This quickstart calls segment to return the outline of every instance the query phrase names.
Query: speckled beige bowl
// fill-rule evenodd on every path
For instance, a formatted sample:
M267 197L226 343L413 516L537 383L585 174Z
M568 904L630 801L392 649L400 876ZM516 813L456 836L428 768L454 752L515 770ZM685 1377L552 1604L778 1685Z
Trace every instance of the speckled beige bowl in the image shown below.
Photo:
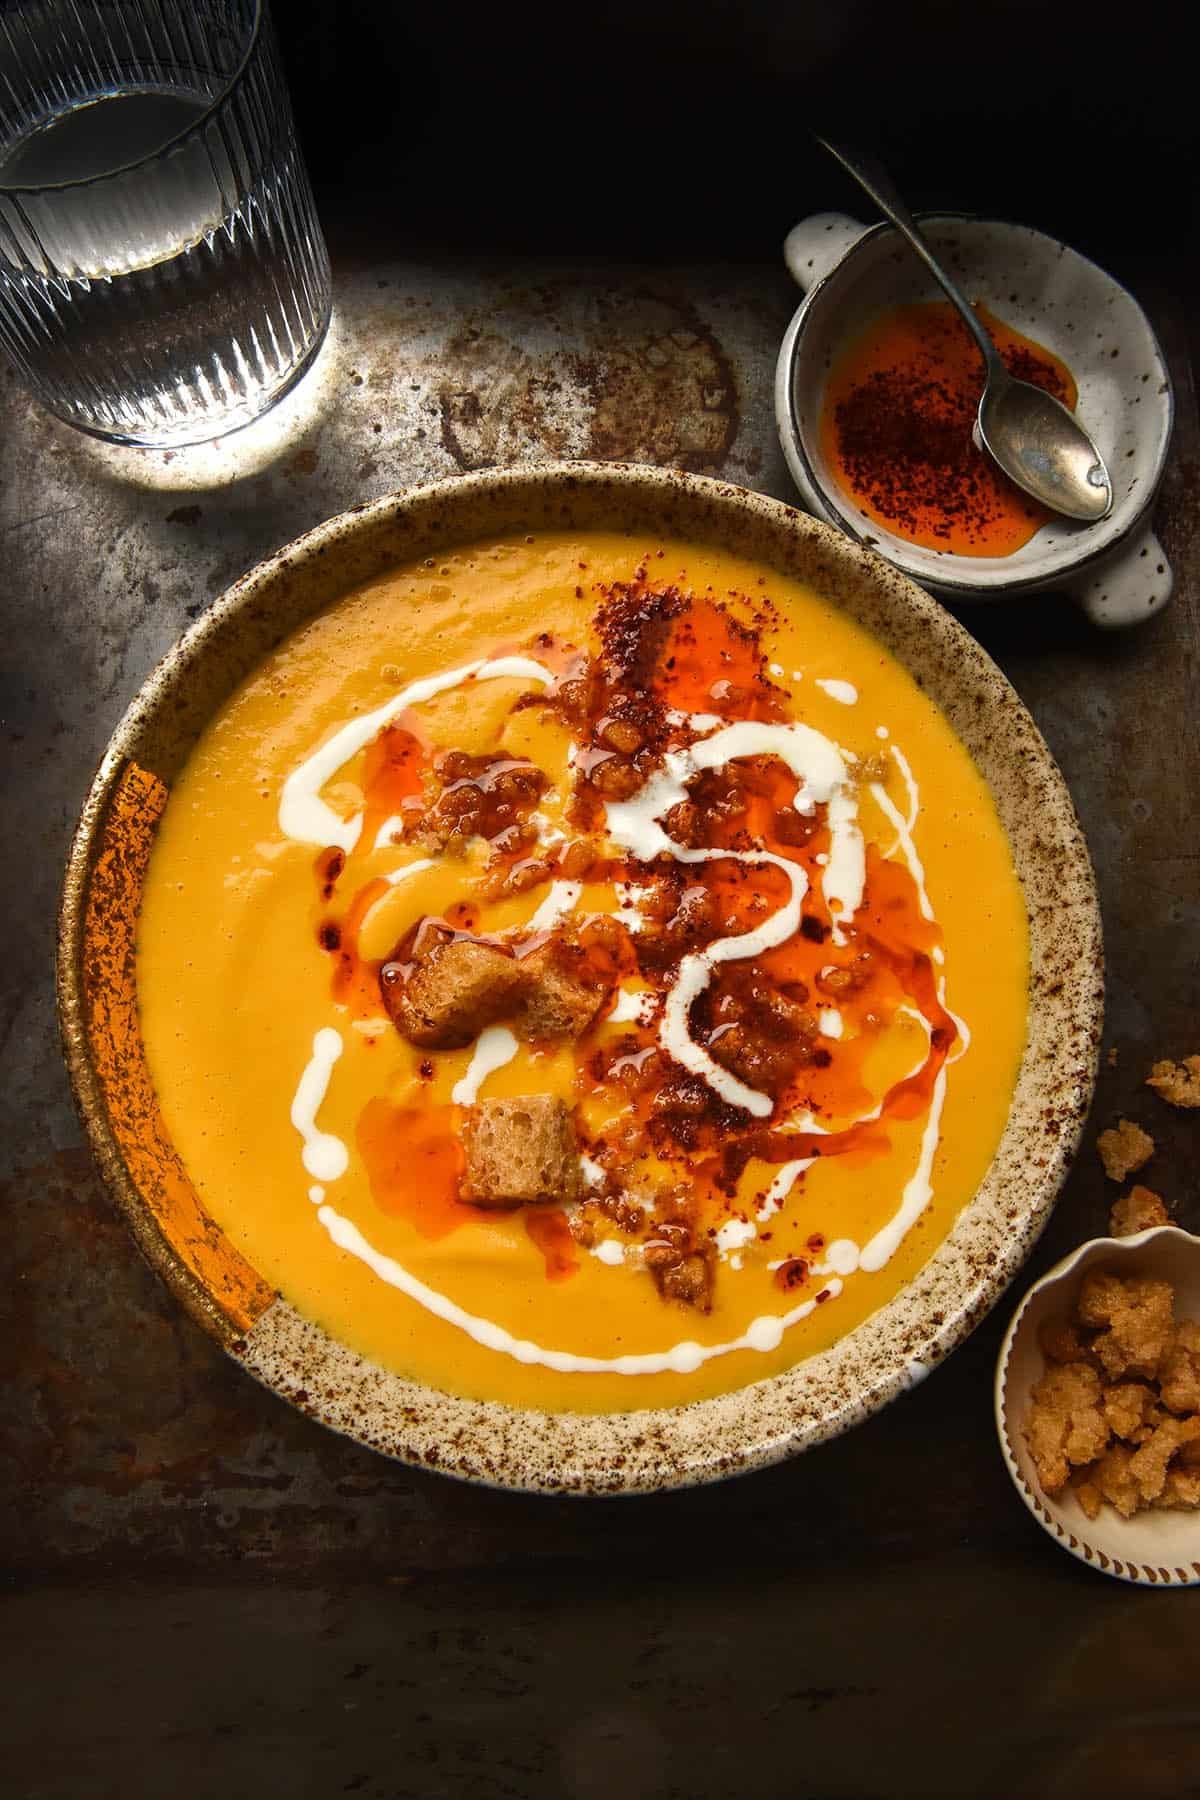
M1168 1225L1121 1239L1106 1238L1089 1241L1060 1262L1029 1291L1011 1321L998 1358L995 1388L996 1423L1004 1458L1018 1492L1037 1521L1065 1549L1099 1571L1125 1581L1153 1586L1200 1585L1200 1512L1150 1509L1125 1520L1107 1505L1095 1520L1088 1520L1071 1489L1053 1498L1041 1489L1022 1430L1033 1387L1046 1368L1037 1333L1045 1320L1070 1315L1085 1274L1100 1266L1124 1277L1137 1275L1169 1280L1175 1288L1177 1318L1200 1318L1200 1238Z
M917 1381L979 1322L1020 1266L1046 1219L1077 1141L1092 1089L1103 1005L1100 926L1090 862L1069 797L1042 738L999 670L946 612L880 558L794 509L728 485L681 473L619 465L563 464L478 474L375 502L320 526L245 576L194 626L150 678L116 731L85 806L67 870L60 929L59 998L66 1054L75 1092L98 1163L145 1253L187 1307L251 1373L310 1415L383 1452L471 1479L550 1492L648 1491L708 1480L773 1462L839 1434ZM886 642L943 708L992 786L1026 893L1033 942L1028 1041L1009 1120L985 1182L919 1276L898 1297L828 1351L737 1393L679 1408L594 1417L521 1411L451 1397L385 1372L347 1351L270 1290L207 1217L166 1135L139 1048L133 944L144 867L170 786L207 721L278 639L353 586L396 564L497 533L565 527L627 529L640 544L664 533L716 544L808 582Z

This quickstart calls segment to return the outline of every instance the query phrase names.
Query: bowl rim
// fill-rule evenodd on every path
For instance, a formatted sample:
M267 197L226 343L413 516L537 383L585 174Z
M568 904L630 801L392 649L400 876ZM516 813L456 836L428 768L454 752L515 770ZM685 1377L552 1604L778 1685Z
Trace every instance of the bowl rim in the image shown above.
M1009 1365L1017 1337L1032 1302L1047 1289L1066 1282L1085 1261L1119 1258L1158 1240L1188 1244L1200 1255L1200 1237L1171 1222L1117 1238L1110 1234L1088 1239L1069 1252L1028 1288L1011 1316L997 1355L993 1384L993 1412L1002 1459L1015 1489L1032 1516L1052 1540L1086 1566L1111 1577L1137 1586L1182 1588L1200 1585L1200 1561L1192 1561L1191 1570L1140 1563L1132 1557L1114 1558L1090 1544L1082 1534L1087 1524L1069 1530L1052 1512L1047 1498L1027 1480L1015 1457L1009 1427L1007 1401Z
M794 374L809 313L820 296L845 273L864 248L887 234L900 235L886 219L865 227L834 264L806 290L785 331L776 362L774 399L778 437L791 475L802 495L820 507L820 517L865 548L875 548L914 582L958 600L989 602L1062 584L1074 585L1080 576L1116 557L1145 521L1161 487L1173 435L1175 402L1169 366L1150 320L1134 295L1094 260L1052 234L1021 222L962 211L936 210L915 215L923 227L954 223L995 227L1033 237L1074 258L1131 305L1139 317L1162 374L1163 387L1154 397L1161 405L1161 422L1152 475L1125 525L1103 543L1072 555L1065 546L1052 568L985 584L955 571L973 559L961 557L947 558L945 575L914 567L899 537L888 533L886 550L870 522L860 526L835 503L806 449L796 405Z
M192 1316L259 1380L303 1411L373 1449L486 1485L558 1493L633 1493L694 1485L769 1465L839 1434L914 1384L964 1339L1007 1288L1046 1223L1082 1133L1096 1077L1103 1013L1103 958L1099 909L1090 859L1064 781L1032 718L998 667L958 621L890 562L793 506L716 479L645 464L559 462L480 471L381 497L324 520L248 570L188 629L147 678L115 729L85 801L67 862L59 920L57 987L63 1048L73 1093L100 1171L147 1258ZM315 564L341 537L368 542L396 525L414 538L431 518L444 546L478 540L501 525L454 531L454 520L474 503L532 502L544 488L556 504L584 492L587 505L652 506L657 517L674 502L705 518L735 516L749 533L760 530L783 550L789 538L809 539L812 556L853 583L866 580L878 604L903 605L905 625L920 621L923 639L953 650L955 675L993 691L1011 730L1054 794L1056 824L1075 884L1070 922L1080 980L1063 1005L1074 1043L1070 1090L1046 1125L1036 1177L1010 1232L953 1295L953 1306L909 1327L904 1354L892 1343L886 1356L863 1346L869 1327L889 1326L942 1276L952 1279L955 1238L987 1187L1012 1127L1012 1111L992 1166L951 1230L900 1294L825 1351L741 1389L681 1406L606 1414L542 1413L458 1398L380 1370L308 1322L249 1269L250 1292L223 1293L184 1263L125 1165L88 1041L83 960L87 900L100 832L142 727L205 648L219 647L223 629L289 574ZM804 1379L828 1385L820 1415L803 1416ZM328 594L288 619L278 638L333 602ZM362 1408L393 1403L384 1427L366 1428ZM853 1384L852 1344L871 1377ZM316 1359L326 1380L320 1390L311 1373ZM716 525L710 523L708 542L722 542ZM686 536L677 522L657 529ZM218 1232L203 1214L201 1231Z

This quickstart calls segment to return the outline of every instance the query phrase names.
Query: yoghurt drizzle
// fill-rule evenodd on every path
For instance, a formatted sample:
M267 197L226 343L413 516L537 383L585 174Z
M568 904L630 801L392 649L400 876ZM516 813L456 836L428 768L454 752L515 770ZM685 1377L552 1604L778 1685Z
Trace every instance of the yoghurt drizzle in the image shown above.
M697 774L745 757L778 756L798 779L794 810L808 816L824 804L831 841L821 880L837 944L861 902L865 883L865 853L855 788L844 753L831 740L803 723L722 722L713 715L692 714L686 724L704 735L688 747L668 752L662 766L631 799L605 804L608 835L617 847L646 863L664 854L684 864L721 860L777 866L791 882L789 899L753 931L717 940L701 952L685 955L663 1005L658 1041L674 1059L707 1082L725 1100L765 1119L773 1109L771 1098L737 1079L689 1036L689 1010L721 963L758 955L787 941L799 927L808 877L797 865L769 852L685 847L671 839L659 821L687 796L687 785ZM309 1189L317 1218L335 1245L365 1263L377 1277L490 1350L563 1373L690 1374L708 1361L744 1349L767 1353L779 1347L785 1332L842 1291L844 1275L883 1268L929 1201L949 1063L958 1060L970 1042L966 1026L954 1016L961 1047L937 1073L916 1168L903 1190L898 1211L862 1249L849 1240L836 1240L815 1272L829 1278L818 1292L781 1315L761 1315L736 1339L707 1346L687 1339L661 1351L602 1358L539 1346L467 1311L371 1245L354 1224L328 1204L320 1186ZM362 831L362 813L343 820L319 797L321 788L401 712L465 682L509 677L550 685L552 673L529 657L481 660L412 683L379 709L344 725L284 782L278 813L280 832L295 841L352 851ZM346 1173L350 1157L345 1143L315 1125L343 1041L336 1030L319 1030L291 1107L291 1121L303 1140L302 1161L310 1176L330 1185ZM888 744L907 788L908 812L901 814L880 782L872 783L871 795L897 834L889 856L900 850L916 885L922 916L934 919L913 837L920 794L903 752ZM455 1103L473 1104L485 1079L515 1055L516 1039L502 1026L481 1032L467 1071L452 1090ZM556 880L523 931L549 931L581 898L579 884ZM777 1170L755 1216L759 1223L773 1217L813 1158L788 1161ZM718 1234L718 1248L740 1265L739 1249L757 1236L755 1226L731 1219ZM817 684L848 706L858 699L851 684L829 680ZM408 864L386 878L393 884L428 864ZM618 1016L632 1017L634 996L620 995ZM636 930L636 906L624 903L618 912ZM807 1116L792 1123L810 1133L821 1129ZM839 1035L840 1017L827 1019L827 1036ZM944 1006L944 976L939 976L938 995ZM633 886L621 897L636 901Z

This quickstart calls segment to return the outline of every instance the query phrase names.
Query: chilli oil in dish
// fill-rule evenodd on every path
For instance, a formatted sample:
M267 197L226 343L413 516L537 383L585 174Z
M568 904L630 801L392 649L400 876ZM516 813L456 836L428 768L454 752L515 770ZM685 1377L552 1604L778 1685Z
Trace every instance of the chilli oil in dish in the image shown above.
M1055 516L1015 485L974 441L973 431L986 376L979 350L957 310L944 300L897 305L872 320L845 349L828 375L822 402L820 432L823 455L846 496L864 517L918 546L955 555L1002 558L1025 546ZM1062 360L978 303L974 307L1011 376L1042 388L1073 411L1078 398L1075 380Z

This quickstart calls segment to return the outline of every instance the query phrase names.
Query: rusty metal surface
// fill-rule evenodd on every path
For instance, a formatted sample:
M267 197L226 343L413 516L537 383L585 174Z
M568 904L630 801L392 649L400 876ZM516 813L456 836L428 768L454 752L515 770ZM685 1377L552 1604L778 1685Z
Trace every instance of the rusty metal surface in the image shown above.
M722 1671L732 1664L732 1710L762 1714L771 1755L743 1792L783 1792L797 1733L821 1737L816 1792L891 1793L863 1748L876 1719L882 1753L917 1757L921 1728L903 1699L914 1612L933 1620L923 1648L931 1695L953 1720L945 1767L913 1792L963 1793L954 1758L972 1757L972 1792L1181 1792L1200 1759L1194 1692L1200 1655L1187 1595L1138 1595L1076 1568L1036 1528L1011 1490L994 1440L989 1380L1007 1305L915 1394L814 1456L727 1487L642 1502L556 1503L474 1491L390 1464L320 1430L253 1385L166 1298L98 1189L71 1107L57 1049L50 964L58 882L73 821L109 732L155 659L233 578L287 538L356 501L457 470L554 455L677 463L792 499L771 416L773 360L794 296L776 268L615 270L387 265L344 259L337 269L337 336L280 442L262 427L204 453L111 452L42 417L0 376L3 823L10 870L0 1007L5 1046L2 1125L0 1557L22 1593L8 1604L7 1692L64 1680L68 1714L50 1730L36 1706L9 1726L17 1794L162 1793L167 1766L180 1793L251 1792L286 1764L294 1792L601 1794L619 1780L631 1794L733 1792L738 1760L704 1755ZM1040 598L961 615L1011 675L1062 763L1095 858L1109 944L1109 1048L1086 1145L1027 1278L1102 1227L1110 1197L1092 1143L1120 1111L1148 1126L1160 1146L1146 1177L1200 1231L1195 1117L1173 1112L1141 1085L1151 1060L1200 1050L1200 860L1192 818L1200 771L1196 684L1200 606L1200 450L1185 306L1134 269L1120 271L1153 313L1180 402L1176 446L1157 518L1178 581L1173 606L1135 635L1100 639L1059 603ZM103 1665L108 1651L146 1685L150 1752L117 1788L95 1743L106 1716L110 1751L139 1735L140 1701L114 1706ZM542 1702L567 1707L576 1657L590 1694L562 1729L540 1725ZM269 1694L269 1730L246 1703L267 1664L301 1685ZM359 1762L330 1750L361 1704L365 1734ZM326 1723L304 1709L319 1691Z

